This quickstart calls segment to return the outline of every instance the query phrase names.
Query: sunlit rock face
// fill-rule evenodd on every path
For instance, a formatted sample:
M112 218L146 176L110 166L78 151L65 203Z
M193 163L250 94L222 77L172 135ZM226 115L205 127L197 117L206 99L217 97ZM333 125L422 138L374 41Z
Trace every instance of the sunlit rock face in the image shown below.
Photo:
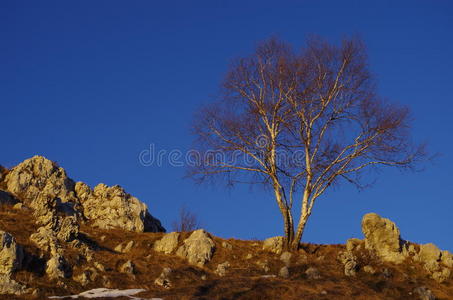
M151 216L145 204L129 194L125 192L123 188L117 185L112 187L109 187L102 183L98 185L92 191L85 183L79 182L75 185L76 194L81 201L84 216L90 221L91 225L97 227L105 229L120 228L130 231L141 232L161 232L166 230L161 225L160 221Z
M25 205L33 208L43 226L58 223L57 215L73 216L82 222L86 221L93 226L105 229L118 228L130 231L141 232L158 232L165 231L160 222L150 214L146 205L136 198L125 192L123 188L119 186L109 187L103 184L97 185L93 190L82 182L76 183L66 175L66 171L55 163L41 156L35 156L21 163L8 172L3 180L8 192L22 200Z
M382 260L395 263L401 263L405 258L402 252L402 246L403 242L401 239L399 230L395 223L388 219L380 217L380 216L374 213L369 213L364 216L362 220L362 231L365 236L365 248L374 251Z

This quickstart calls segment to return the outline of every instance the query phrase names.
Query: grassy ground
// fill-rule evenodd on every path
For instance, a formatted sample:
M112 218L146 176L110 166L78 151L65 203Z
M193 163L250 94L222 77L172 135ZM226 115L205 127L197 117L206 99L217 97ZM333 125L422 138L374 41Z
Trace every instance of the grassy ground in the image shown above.
M95 261L102 263L105 267L105 271L98 271L98 275L89 285L83 286L69 278L62 280L65 286L57 286L56 281L50 281L45 274L42 266L47 258L29 240L29 236L37 229L29 209L16 210L9 206L5 205L0 208L0 229L11 233L20 244L24 246L29 258L27 269L17 272L13 277L18 281L39 289L39 298L43 299L51 295L61 295L76 294L92 288L107 287L123 289L132 288L142 288L147 291L138 295L146 298L159 297L166 300L177 299L289 299L417 299L412 293L413 289L420 286L426 286L440 299L453 299L453 280L440 284L428 277L419 264L408 262L398 265L381 263L365 251L358 254L358 258L362 266L371 265L377 270L376 274L369 274L360 269L356 277L344 276L342 264L337 260L338 253L344 250L344 245L326 245L304 244L298 252L293 254L289 270L290 278L272 277L262 277L268 275L276 275L284 265L279 256L262 250L262 241L225 240L213 236L216 248L213 258L204 268L192 266L175 255L165 255L152 250L153 243L162 237L163 233L134 233L117 230L99 230L86 226L81 226L81 232L100 249L94 253ZM67 261L73 266L73 278L93 264L84 260L77 249L69 248L65 249ZM165 267L170 267L173 271L170 277L173 287L168 290L157 286L153 283ZM118 272L119 267L129 259L135 264L136 272L133 276ZM124 254L115 252L114 248L121 242L135 241L135 245L129 253ZM214 273L217 265L227 260L231 266L223 278ZM310 267L318 268L322 279L312 280L307 278L305 271ZM32 299L31 296L16 297L4 295L3 299ZM266 260L270 270L266 272L259 264ZM231 250L221 246L224 240L233 246ZM190 233L182 233L181 242Z

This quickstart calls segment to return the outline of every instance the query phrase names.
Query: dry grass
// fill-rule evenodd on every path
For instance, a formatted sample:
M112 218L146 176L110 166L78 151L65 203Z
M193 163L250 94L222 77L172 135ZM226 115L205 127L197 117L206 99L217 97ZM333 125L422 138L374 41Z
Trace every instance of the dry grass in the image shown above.
M366 273L360 270L358 276L352 278L344 276L342 266L337 259L338 253L344 250L344 245L326 245L304 244L301 250L293 254L289 278L262 278L263 275L277 274L283 265L278 256L262 250L262 242L258 241L229 240L213 237L217 248L212 260L203 268L192 266L174 255L165 255L152 250L153 243L162 237L163 233L136 233L119 230L100 230L85 225L81 227L81 233L100 249L94 253L95 261L102 263L106 267L104 272L99 271L96 279L85 287L70 279L63 279L65 286L58 287L55 282L50 281L41 269L46 257L39 258L39 251L29 240L29 236L37 229L29 209L15 210L6 205L0 208L0 229L11 233L33 258L29 261L27 270L18 271L14 276L15 280L40 289L42 299L50 295L63 295L74 294L90 289L106 286L105 276L114 288L141 288L148 290L140 295L145 298L160 297L166 300L203 299L347 299L415 299L410 293L417 286L428 286L440 300L453 299L453 281L439 284L429 278L420 265L411 263L398 265L383 264L365 251L357 254L361 265L371 264L379 272L374 275ZM67 260L73 266L73 275L77 276L91 264L79 255L79 250L68 247L65 251ZM167 290L154 285L154 281L166 266L174 270L171 276L173 288ZM132 276L118 272L119 267L129 259L135 264L136 274ZM128 254L117 253L113 250L117 245L133 240L136 244ZM321 272L322 280L311 280L304 274L308 267L315 267ZM214 272L218 264L226 261L231 264L225 277L219 277ZM267 273L257 263L267 261L270 269ZM7 296L2 299L31 299L31 296L17 297ZM388 279L381 274L385 267L392 274ZM224 240L233 246L231 250L221 246ZM181 234L180 242L190 234L185 232Z

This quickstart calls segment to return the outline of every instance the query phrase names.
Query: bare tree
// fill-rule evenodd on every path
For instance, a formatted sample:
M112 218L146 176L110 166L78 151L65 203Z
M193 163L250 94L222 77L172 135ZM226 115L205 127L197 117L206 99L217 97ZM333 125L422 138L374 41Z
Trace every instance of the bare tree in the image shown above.
M223 82L221 95L215 103L203 107L196 116L194 128L197 149L202 153L200 162L188 171L198 181L221 177L231 184L239 182L258 183L271 187L283 218L286 246L290 249L297 249L315 202L329 187L343 181L351 183L360 188L365 187L361 176L364 171L380 166L388 166L409 169L424 155L424 147L415 145L411 142L408 130L408 109L382 100L377 94L373 79L368 69L365 50L361 40L345 39L338 47L320 39L310 39L300 52L294 52L288 44L275 39L271 39L259 45L251 56L239 59L232 64ZM300 200L300 211L295 213L293 203Z
M186 232L195 230L199 228L200 226L199 220L195 214L187 209L185 205L180 208L179 213L179 219L172 223L173 231L182 232Z

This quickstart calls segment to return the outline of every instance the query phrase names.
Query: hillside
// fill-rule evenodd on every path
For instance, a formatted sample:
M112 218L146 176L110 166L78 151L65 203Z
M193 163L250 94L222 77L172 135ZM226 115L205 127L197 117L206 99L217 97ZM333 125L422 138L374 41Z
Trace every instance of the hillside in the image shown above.
M68 177L64 169L44 157L36 156L11 169L0 168L0 299L46 299L53 296L75 295L95 289L106 288L103 299L110 299L107 293L121 295L115 299L351 299L453 299L453 255L447 251L442 251L432 244L420 245L402 240L396 224L375 214L365 214L361 224L365 239L349 239L342 245L302 244L299 251L292 253L283 251L281 236L261 241L226 240L212 235L202 229L191 232L166 233L159 220L152 215L145 204L118 186L110 187L100 183L93 189Z

